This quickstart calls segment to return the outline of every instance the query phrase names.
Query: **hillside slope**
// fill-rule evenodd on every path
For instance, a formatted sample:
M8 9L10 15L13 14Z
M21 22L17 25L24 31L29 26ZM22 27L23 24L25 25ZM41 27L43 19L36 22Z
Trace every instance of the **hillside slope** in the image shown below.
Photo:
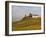
M39 18L33 18L29 19L26 19L18 21L12 23L12 31L24 30L37 30L41 29L41 19Z

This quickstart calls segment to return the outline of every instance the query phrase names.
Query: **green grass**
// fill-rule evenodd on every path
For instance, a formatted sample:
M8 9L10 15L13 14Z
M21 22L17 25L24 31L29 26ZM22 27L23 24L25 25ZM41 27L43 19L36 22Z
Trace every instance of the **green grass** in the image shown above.
M41 29L41 19L39 18L30 18L32 19L27 19L14 22L12 22L12 31L16 31L23 30L37 30Z

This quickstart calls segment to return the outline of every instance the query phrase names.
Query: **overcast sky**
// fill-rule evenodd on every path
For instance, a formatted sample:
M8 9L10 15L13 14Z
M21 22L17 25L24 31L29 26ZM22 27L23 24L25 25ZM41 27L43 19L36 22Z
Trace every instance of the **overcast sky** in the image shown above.
M12 8L12 14L14 22L16 18L16 20L23 19L21 18L25 16L25 13L28 17L29 13L35 14L40 16L41 12L41 7L37 7L31 6L17 6L13 5Z

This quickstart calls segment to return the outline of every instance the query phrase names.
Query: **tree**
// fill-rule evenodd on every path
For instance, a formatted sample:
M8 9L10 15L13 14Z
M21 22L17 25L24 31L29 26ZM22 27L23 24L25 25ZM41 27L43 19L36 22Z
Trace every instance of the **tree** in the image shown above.
M25 19L27 17L25 13L25 15L23 19Z
M29 13L29 17L32 17L32 15L33 14Z

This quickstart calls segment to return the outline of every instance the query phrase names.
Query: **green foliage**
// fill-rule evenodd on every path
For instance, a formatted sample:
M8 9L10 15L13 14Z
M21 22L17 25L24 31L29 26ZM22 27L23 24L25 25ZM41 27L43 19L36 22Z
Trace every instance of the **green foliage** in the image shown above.
M29 17L32 17L32 14L30 12Z
M32 14L30 12L29 16L26 16L26 13L24 18L23 16L23 20L27 19L31 19L32 18Z

